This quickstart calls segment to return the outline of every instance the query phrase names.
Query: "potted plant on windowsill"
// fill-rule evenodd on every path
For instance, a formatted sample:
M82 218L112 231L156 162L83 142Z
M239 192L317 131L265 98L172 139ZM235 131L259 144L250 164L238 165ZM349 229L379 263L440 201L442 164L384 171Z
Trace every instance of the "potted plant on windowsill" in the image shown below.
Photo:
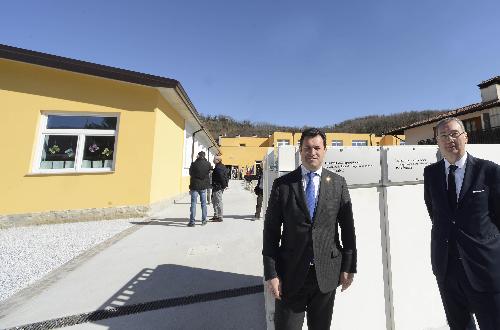
M113 155L112 157L113 151L112 149L105 147L101 153L101 154L103 157L103 167L107 168L111 168L112 167Z

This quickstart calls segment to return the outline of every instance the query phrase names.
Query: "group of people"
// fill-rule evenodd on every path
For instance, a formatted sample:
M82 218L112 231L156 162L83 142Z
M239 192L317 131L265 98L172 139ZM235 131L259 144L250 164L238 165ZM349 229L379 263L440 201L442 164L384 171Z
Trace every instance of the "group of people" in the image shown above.
M262 254L266 287L275 299L275 312L274 321L276 330L302 329L305 315L309 329L330 329L337 286L343 291L350 287L357 271L357 257L356 238L352 205L346 181L343 177L324 168L323 164L326 151L326 137L324 132L314 127L302 132L299 149L301 164L297 169L276 179L271 190L264 221ZM424 171L424 200L432 224L431 239L431 264L439 289L447 320L451 330L476 329L473 314L481 330L500 330L500 166L492 162L474 157L466 151L468 139L463 123L458 118L446 118L436 125L436 140L443 159L426 167ZM191 194L193 203L203 187L208 187L208 180L198 185L193 178L198 172L197 167L203 168L203 173L210 172L210 164L201 160L193 162ZM258 173L259 181L255 189L257 196L256 217L260 215L263 195L262 174ZM194 223L194 209L192 203L190 223ZM206 208L202 199L203 216L206 220ZM222 221L222 202L217 214ZM217 197L213 200L221 200L222 193Z
M222 157L218 155L213 158L214 168L206 158L204 151L199 151L197 158L191 165L189 170L190 178L190 184L189 186L191 199L190 214L188 225L190 227L195 227L196 208L197 200L199 199L202 211L202 219L201 224L206 226L207 220L207 202L212 202L214 209L214 216L209 220L213 222L223 222L223 192L228 186L228 171L226 167L222 162ZM256 211L253 220L260 219L263 197L262 169L257 166L257 183L254 191L257 197Z
M190 178L190 185L189 185L191 200L190 215L188 227L195 227L196 207L197 200L199 197L202 211L202 225L207 225L207 191L210 191L211 199L214 209L214 215L210 220L213 222L223 222L223 192L228 186L228 179L227 170L223 163L221 155L213 157L214 168L205 157L205 151L199 151L197 158L191 165L189 170Z
M300 156L302 163L296 170L276 179L273 184L265 217L263 235L263 256L264 274L268 289L275 299L275 313L274 320L276 329L302 329L305 313L309 329L330 329L336 289L341 285L341 291L348 289L352 283L357 269L357 254L355 229L351 202L345 179L322 167L326 149L326 137L322 131L313 128L303 131L300 141ZM424 199L432 225L431 238L431 256L432 270L436 277L447 320L451 330L475 329L474 314L480 329L500 330L500 166L492 162L474 157L465 151L468 138L463 124L458 118L447 118L437 123L436 134L439 149L443 159L426 167L424 171Z

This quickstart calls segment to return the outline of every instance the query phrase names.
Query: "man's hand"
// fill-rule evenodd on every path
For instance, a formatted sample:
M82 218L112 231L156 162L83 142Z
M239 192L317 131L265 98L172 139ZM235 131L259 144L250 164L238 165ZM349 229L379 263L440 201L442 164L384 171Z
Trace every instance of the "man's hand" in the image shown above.
M275 298L280 300L281 299L280 294L281 296L281 284L280 280L276 277L266 281L268 289Z
M341 291L342 292L347 289L348 289L351 284L352 284L354 276L354 273L341 272L340 278L340 282L342 286Z

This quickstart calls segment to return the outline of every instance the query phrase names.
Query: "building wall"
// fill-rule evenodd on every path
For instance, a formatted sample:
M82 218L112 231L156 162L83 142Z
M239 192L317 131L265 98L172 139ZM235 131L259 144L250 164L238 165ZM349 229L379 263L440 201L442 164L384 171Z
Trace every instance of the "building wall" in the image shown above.
M293 133L291 132L274 132L269 138L253 137L220 137L219 142L224 164L229 165L237 166L241 168L252 167L256 161L263 159L267 152L268 147L278 148L278 140L288 140L291 145L298 146L299 141L301 136L300 132ZM373 134L336 133L326 133L327 141L327 147L331 146L333 140L343 140L343 146L352 146L352 140L366 140L369 145L378 145L382 137L378 137ZM244 143L246 146L239 146Z
M0 193L0 214L11 214L57 210L99 208L127 205L147 205L150 201L155 124L156 116L154 110L157 106L157 92L153 89L120 82L12 61L0 60L0 93L2 121L0 121L2 160L0 164L0 179L2 183ZM115 157L115 171L104 173L53 174L31 174L33 159L39 135L39 123L42 111L116 113L120 114ZM161 195L155 190L154 196Z
M485 88L481 88L480 90L482 102L486 102L494 100L498 100L500 95L500 85L496 84L494 84Z
M373 145L374 147L380 141L381 137L378 137L373 134L355 133L326 133L326 141L327 147L332 145L332 141L339 140L343 142L343 146L352 146L352 140L366 140L368 145L369 146ZM294 133L294 145L298 146L301 137L301 133Z
M256 161L262 161L267 151L267 147L225 147L221 146L222 162L227 165L237 166L241 168L246 167L252 167Z
M406 145L405 136L406 135L397 135L397 137L390 135L384 135L384 136L380 138L379 145L381 146L400 145L401 145L401 142L405 142Z
M155 119L154 140L150 202L153 203L168 199L178 195L186 190L183 185L182 176L183 155L184 143L184 119L167 103L163 97L158 96L158 106L155 112L156 121Z
M278 145L278 140L288 140L290 144L290 145L294 145L295 135L297 135L297 133L285 132L274 132L271 136L270 138L269 147L277 147ZM300 132L299 135L300 137Z
M220 136L219 141L220 146L229 147L238 147L242 144L244 144L248 147L268 147L269 145L269 138L263 137L221 137Z

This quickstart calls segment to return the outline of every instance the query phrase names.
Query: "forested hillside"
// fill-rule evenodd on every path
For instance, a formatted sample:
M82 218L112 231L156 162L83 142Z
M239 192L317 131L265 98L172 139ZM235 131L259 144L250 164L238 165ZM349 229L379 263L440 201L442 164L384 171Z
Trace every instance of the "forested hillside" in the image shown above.
M424 111L411 111L388 115L374 115L356 118L344 121L337 124L321 127L324 131L329 132L366 133L372 133L379 135L393 129L411 124L418 121L423 120L441 113L445 111L433 110L428 110ZM234 136L238 135L243 136L256 136L266 137L276 131L289 132L300 132L304 127L281 126L268 123L253 123L247 120L242 121L238 121L228 116L222 115L211 116L199 115L207 128L216 139L219 135L226 136Z

